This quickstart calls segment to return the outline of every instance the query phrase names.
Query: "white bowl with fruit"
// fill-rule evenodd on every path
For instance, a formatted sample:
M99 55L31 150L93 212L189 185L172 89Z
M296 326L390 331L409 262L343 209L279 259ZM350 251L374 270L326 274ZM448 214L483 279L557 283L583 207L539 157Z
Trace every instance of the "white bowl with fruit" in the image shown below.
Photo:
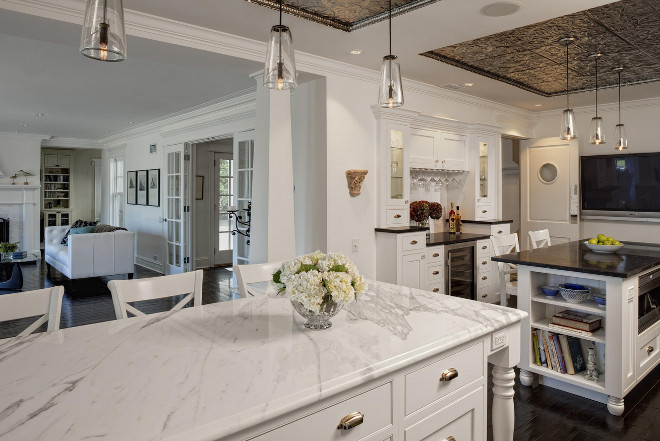
M598 234L597 237L588 240L584 242L587 247L591 250L597 253L614 253L620 249L625 245L620 242L612 237L608 237L602 234Z

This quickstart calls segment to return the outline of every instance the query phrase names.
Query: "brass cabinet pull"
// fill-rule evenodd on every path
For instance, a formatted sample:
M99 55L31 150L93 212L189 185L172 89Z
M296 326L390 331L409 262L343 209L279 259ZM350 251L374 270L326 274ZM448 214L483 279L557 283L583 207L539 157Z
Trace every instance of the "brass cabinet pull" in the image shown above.
M482 210L482 213L487 213L487 210L483 209L485 210Z
M433 288L433 290L431 291L435 292L439 292L439 288Z
M432 272L432 275L437 275L440 273L438 272L440 271L436 270Z
M487 261L482 261L482 265L486 265L487 263Z
M435 253L431 256L435 258L439 257L439 253Z
M444 371L443 371L441 376L440 381L444 382L448 382L452 380L457 377L458 377L458 371L454 368L450 368Z
M482 280L487 280L487 276L482 276Z
M481 297L483 298L485 298L489 295L487 294L482 294Z
M449 436L447 437L440 441L456 441L456 440L453 436Z
M407 204L410 202L407 200L406 199L404 203Z
M649 355L654 351L654 347L652 346L648 346L646 350Z
M411 243L409 244L414 245L418 243L417 240L413 240L409 242Z
M395 214L393 217L396 219L401 218L401 215L399 214Z
M481 247L483 248L481 249L486 250L487 248L487 246L485 245Z
M363 423L364 421L364 416L360 411L354 412L347 415L341 419L339 425L338 423L337 429L344 430L349 430Z
M424 260L426 256L425 255L421 255L420 259Z
M497 234L502 234L503 232L503 230L499 230L498 229Z

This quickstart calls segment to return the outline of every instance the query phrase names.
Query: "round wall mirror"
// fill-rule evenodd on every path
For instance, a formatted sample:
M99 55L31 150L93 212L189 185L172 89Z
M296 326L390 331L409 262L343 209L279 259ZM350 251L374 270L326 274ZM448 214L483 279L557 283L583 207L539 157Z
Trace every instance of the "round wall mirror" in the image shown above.
M538 173L539 178L542 182L546 184L550 184L556 181L558 174L558 170L555 164L550 162L545 163L539 168Z

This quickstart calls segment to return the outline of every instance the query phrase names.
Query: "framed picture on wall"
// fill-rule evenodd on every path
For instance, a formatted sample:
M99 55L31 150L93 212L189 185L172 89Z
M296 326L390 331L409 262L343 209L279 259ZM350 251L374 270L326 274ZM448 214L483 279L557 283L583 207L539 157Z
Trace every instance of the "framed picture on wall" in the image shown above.
M127 174L127 187L126 185L127 191L126 198L127 204L136 205L137 203L137 171L128 171Z
M148 192L147 189L147 170L137 170L137 205L147 205Z
M147 174L148 190L148 205L157 207L160 206L160 169L150 169Z

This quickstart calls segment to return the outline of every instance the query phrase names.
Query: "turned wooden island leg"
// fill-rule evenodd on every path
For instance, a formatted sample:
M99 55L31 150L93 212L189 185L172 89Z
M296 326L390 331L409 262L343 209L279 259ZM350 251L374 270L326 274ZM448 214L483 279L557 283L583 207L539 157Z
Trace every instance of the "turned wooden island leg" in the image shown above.
M514 427L514 404L513 399L514 395L515 373L513 368L494 366L492 371L493 375L493 394L492 411L493 437L494 441L510 441L513 439Z
M607 406L608 410L612 415L617 416L621 416L624 411L624 401L622 398L618 398L613 396L609 396L608 399Z

